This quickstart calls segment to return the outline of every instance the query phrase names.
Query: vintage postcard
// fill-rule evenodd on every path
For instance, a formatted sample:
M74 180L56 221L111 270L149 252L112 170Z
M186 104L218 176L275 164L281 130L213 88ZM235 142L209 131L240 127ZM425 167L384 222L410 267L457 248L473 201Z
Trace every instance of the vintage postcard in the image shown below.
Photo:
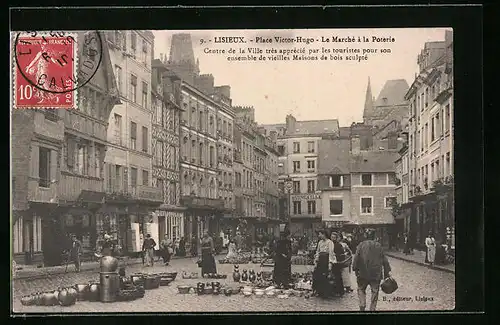
M11 204L12 307L14 313L169 312L283 312L444 311L455 309L454 123L453 28L210 30L104 30L11 32Z

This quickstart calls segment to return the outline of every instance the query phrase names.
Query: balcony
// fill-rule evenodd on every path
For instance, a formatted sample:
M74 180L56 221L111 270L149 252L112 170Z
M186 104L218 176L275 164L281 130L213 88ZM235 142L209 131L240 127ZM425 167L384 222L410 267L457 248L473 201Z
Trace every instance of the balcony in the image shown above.
M182 196L181 199L181 204L187 207L192 208L199 208L210 209L223 210L225 205L224 200L222 199L215 199L211 198L199 197L190 195L188 196Z
M75 201L83 190L99 192L104 192L104 184L103 180L99 178L80 175L74 174L69 172L61 171L61 179L59 183L59 198L62 200L71 201Z

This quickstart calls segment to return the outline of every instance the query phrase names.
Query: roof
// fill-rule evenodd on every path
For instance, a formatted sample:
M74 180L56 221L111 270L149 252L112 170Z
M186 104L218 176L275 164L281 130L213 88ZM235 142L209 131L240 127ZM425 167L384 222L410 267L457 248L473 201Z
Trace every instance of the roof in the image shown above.
M396 79L394 80L388 80L380 92L374 104L375 107L380 106L385 106L400 105L405 104L405 95L409 88L407 81L403 79ZM384 102L383 98L386 98L388 102Z
M339 123L337 119L331 119L329 120L321 120L299 121L295 121L295 130L287 130L287 135L300 134L300 135L305 134L311 135L315 134L334 133L338 134L339 130Z
M333 139L331 140L320 140L318 144L318 174L349 174L349 166L350 144L350 139Z
M340 127L339 130L339 137L350 137L351 133L351 128L349 127Z
M398 152L388 151L363 151L357 155L351 155L350 159L349 168L352 173L373 172L394 172L395 168L394 163L399 156Z

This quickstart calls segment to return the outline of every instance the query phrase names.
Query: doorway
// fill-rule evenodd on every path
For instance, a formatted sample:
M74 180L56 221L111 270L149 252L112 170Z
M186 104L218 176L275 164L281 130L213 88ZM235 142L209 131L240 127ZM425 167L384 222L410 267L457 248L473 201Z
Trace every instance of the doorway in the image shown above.
M25 257L25 262L28 266L29 265L33 263L33 256L34 244L33 239L34 241L33 235L34 237L33 230L33 221L31 218L29 219L24 220L23 227L23 237L24 241L23 246Z

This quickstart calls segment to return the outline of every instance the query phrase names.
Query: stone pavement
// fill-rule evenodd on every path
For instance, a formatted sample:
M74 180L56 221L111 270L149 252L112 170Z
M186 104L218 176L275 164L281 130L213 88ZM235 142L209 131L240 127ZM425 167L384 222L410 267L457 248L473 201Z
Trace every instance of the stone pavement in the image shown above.
M169 286L147 291L144 298L130 302L103 303L81 301L70 307L22 306L19 300L24 295L39 291L53 290L60 286L67 286L99 279L98 271L77 273L73 272L51 276L40 279L18 279L13 281L13 311L19 313L73 313L106 312L118 313L131 312L273 312L282 311L299 312L297 311L309 312L358 311L358 301L356 291L341 298L326 300L316 298L292 297L284 299L252 296L248 298L240 295L227 296L199 296L195 294L182 295L177 293L177 286L183 284L195 286L197 282L217 281L233 286L237 286L232 279L233 264L217 264L218 273L229 275L226 280L210 280L182 279L181 272L200 272L195 263L197 258L174 259L170 266L156 265L152 267L144 267L140 264L130 265L127 269L127 275L138 271L154 273L168 271L179 271L178 278ZM454 308L455 300L455 279L454 275L397 259L389 258L394 278L398 281L399 288L393 295L386 295L381 292L379 297L378 310L384 311L395 310L450 310ZM293 265L292 272L304 272L311 270L313 266ZM239 265L241 270L248 269L261 270L260 264ZM354 275L350 274L354 290L356 287ZM265 267L264 270L273 270Z
M414 263L434 269L444 271L444 272L455 273L455 264L439 265L432 265L425 263L425 252L423 251L414 250L412 255L406 255L400 251L385 251L386 255L391 257L409 262Z

